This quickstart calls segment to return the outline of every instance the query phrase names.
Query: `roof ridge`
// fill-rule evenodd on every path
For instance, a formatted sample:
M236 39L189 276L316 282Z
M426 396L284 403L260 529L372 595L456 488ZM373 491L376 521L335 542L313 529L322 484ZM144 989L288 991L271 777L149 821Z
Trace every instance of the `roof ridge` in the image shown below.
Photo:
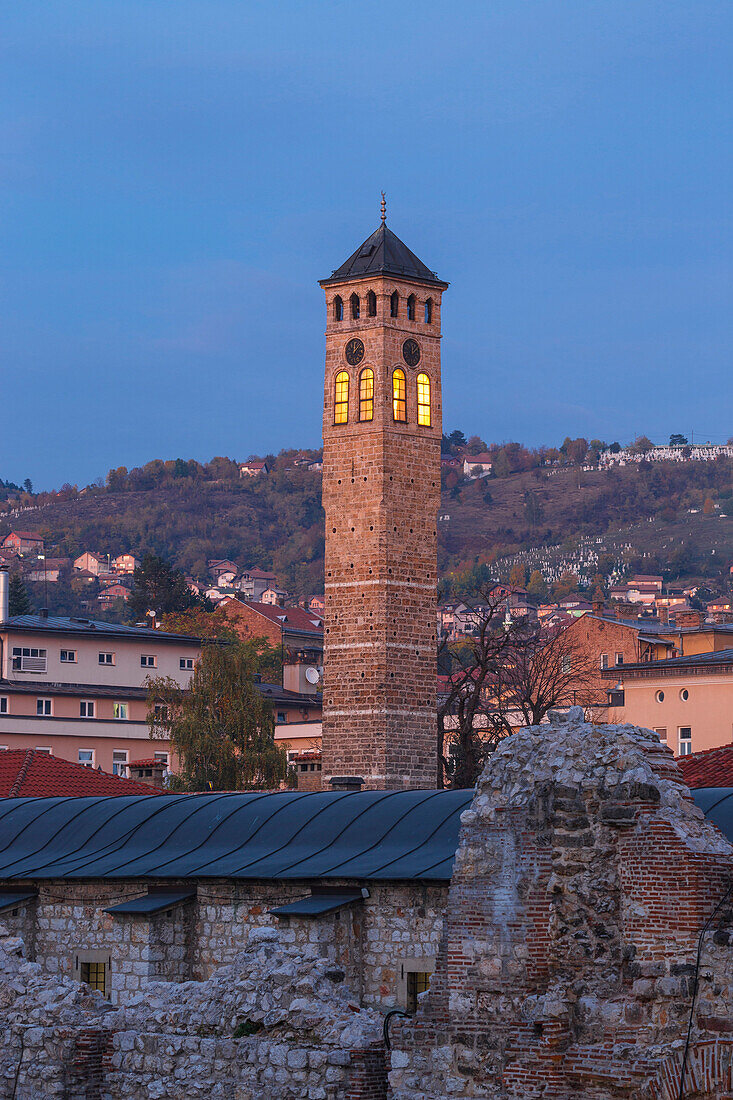
M28 749L15 781L9 792L8 797L13 798L18 796L23 783L27 777L35 752L33 749Z

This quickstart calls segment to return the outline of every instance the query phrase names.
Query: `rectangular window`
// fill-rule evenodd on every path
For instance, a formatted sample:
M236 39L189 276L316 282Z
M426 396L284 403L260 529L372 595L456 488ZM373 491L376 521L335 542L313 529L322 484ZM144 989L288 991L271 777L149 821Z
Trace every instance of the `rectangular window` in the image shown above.
M8 697L0 697L0 714L9 714L9 701Z
M169 760L169 754L166 752L154 752L154 759L159 762L163 763L167 765Z
M49 755L52 755L52 751L50 747L35 746L35 751L38 752Z
M660 742L667 744L667 728L656 728L655 726L654 731L658 735Z
M49 698L37 698L37 716L52 716L52 700Z
M113 718L119 720L128 720L128 702L113 702Z
M80 718L95 718L95 702L90 700L80 700Z
M140 661L141 667L148 668L153 668L157 667L157 657L153 655L141 655Z
M418 425L425 426L431 426L431 412L430 381L427 374L422 373L417 376L417 399Z
M106 988L106 964L99 962L82 962L80 965L80 981L91 988L105 994Z
M286 713L283 711L277 711L276 716L276 722L280 724L286 723Z
M336 375L335 385L334 424L348 423L349 374L345 371L341 371Z
M427 971L408 971L406 975L406 1009L408 1013L413 1014L416 1012L418 1005L418 995L427 991L430 981L431 973Z
M624 664L624 658L622 653L615 653L615 662L617 666Z
M679 727L679 756L691 755L692 751L692 734L691 727Z
M91 749L78 749L78 761L81 765L89 767L94 767L94 763L95 751Z
M43 673L47 672L47 650L34 647L13 647L12 654L12 665L13 671Z
M600 669L604 670L609 667L609 661L608 654L604 653L600 655Z
M163 704L154 704L154 722L162 725L167 724L169 713L167 705Z
M110 666L115 663L114 658L114 653L110 652L100 652L98 656L98 661L100 665L106 665Z
M125 777L128 760L128 752L125 750L113 750L113 755L112 774Z
M77 650L61 649L60 654L60 659L61 663L77 663Z
M181 670L192 671L194 670L195 659L190 657L181 657L179 662L179 666Z
M572 664L570 655L561 655L561 673L565 675L569 674L571 671Z

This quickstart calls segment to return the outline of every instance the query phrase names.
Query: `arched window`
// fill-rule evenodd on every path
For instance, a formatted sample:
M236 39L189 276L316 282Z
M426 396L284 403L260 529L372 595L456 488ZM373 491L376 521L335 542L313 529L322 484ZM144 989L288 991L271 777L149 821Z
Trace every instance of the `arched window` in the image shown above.
M432 318L433 302L432 298L428 298L425 302L424 311L424 322L428 324L432 323Z
M336 295L333 301L333 312L334 320L338 322L343 320L343 299L338 295Z
M353 293L350 298L352 319L358 320L360 316L360 297L355 293Z
M399 295L397 291L394 291L391 296L390 303L390 317L397 317L399 309Z
M376 317L377 313L377 303L376 294L370 290L367 295L367 312L369 317Z
M374 374L371 368L366 368L360 373L359 384L359 421L372 421L374 409Z
M415 321L415 312L416 300L414 295L410 295L407 300L407 319L411 321Z
M430 379L426 373L420 373L417 377L417 415L418 425L425 426L431 426L431 410Z
M404 371L398 367L393 373L393 419L397 422L406 422L406 379Z
M347 423L348 419L349 387L349 374L345 371L340 371L336 376L335 380L334 407L334 424L342 424Z

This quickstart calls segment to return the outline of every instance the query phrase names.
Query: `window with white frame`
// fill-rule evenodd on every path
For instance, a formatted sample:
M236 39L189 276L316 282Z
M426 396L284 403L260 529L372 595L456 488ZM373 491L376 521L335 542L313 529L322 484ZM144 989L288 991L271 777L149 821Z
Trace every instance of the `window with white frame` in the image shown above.
M99 652L98 657L98 664L103 665L110 666L115 664L115 654L112 652Z
M616 652L615 657L615 662L616 666L624 664L624 658L623 653Z
M37 716L52 716L52 699L48 698L37 698L36 704L37 706Z
M692 734L691 727L679 727L679 756L684 756L692 754Z
M607 653L602 653L600 656L600 670L608 669L609 665L609 658Z
M112 774L120 776L125 776L128 762L128 750L113 750Z
M117 720L128 720L128 702L113 702L113 718Z
M80 700L80 718L90 719L95 717L95 702L91 700Z
M77 651L70 649L60 649L60 659L61 663L77 663Z
M5 696L0 696L0 714L9 714L9 698Z
M78 761L81 765L89 767L94 767L95 757L95 750L91 749L78 749Z
M143 654L140 658L141 667L148 668L153 668L157 667L157 657L154 655L149 655Z
M286 712L284 711L276 711L276 721L278 724L282 724L286 723L287 719Z
M12 652L12 670L18 672L24 672L43 673L47 672L47 650L42 648L30 647L13 647Z
M154 759L159 762L164 763L167 767L169 760L169 754L166 752L160 751L158 752L154 752Z
M194 670L195 659L192 657L181 657L179 662L179 666L181 670L190 671Z
M661 743L666 744L667 740L667 727L655 727L654 731L658 736Z
M36 746L34 751L48 755L52 755L52 749L49 747L40 746Z

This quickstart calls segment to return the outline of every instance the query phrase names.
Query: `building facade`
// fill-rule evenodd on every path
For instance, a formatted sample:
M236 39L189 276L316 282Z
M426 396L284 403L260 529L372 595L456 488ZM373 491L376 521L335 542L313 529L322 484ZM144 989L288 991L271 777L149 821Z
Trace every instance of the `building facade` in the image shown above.
M368 787L390 789L433 787L437 781L435 656L436 648L437 536L436 525L440 496L441 392L440 352L442 291L447 288L386 226L384 216L381 225L331 277L322 281L327 311L323 440L323 502L326 514L325 584L326 612L323 738L323 781L345 774L362 776Z

